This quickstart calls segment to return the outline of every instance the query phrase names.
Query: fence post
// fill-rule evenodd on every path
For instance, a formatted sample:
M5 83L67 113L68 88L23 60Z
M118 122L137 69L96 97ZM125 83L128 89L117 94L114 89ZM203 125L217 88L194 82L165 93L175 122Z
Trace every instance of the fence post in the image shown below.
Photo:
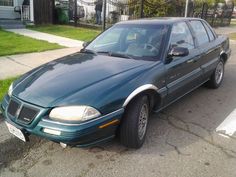
M234 9L234 2L232 2L231 6L232 4L232 7L231 12L229 18L229 24L228 24L229 26L231 22Z
M140 0L140 18L143 18L144 16L144 0Z
M75 5L74 10L74 24L77 28L78 21L77 14L77 0L74 0L74 7Z
M102 30L105 31L106 29L106 13L107 1L105 0L103 0L103 25Z

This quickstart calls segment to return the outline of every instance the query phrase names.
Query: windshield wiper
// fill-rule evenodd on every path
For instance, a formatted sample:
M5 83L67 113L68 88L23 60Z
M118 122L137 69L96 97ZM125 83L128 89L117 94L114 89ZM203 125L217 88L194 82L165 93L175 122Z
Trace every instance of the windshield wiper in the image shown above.
M86 53L98 55L96 54L98 53L94 51L89 49L83 49L82 48L81 53Z
M110 56L117 57L127 58L132 59L132 57L126 54L116 53L110 53Z
M119 53L113 52L104 51L100 51L96 53L101 54L106 54L110 56L116 57L120 57L125 58L134 59L132 57L126 54Z

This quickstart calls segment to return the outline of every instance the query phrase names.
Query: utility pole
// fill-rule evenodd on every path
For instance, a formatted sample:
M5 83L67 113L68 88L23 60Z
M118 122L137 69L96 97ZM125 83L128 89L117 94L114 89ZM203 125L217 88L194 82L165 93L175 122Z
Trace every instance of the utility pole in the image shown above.
M77 14L77 0L74 0L74 7L75 5L74 10L74 24L77 28L78 21Z
M105 31L106 29L106 13L107 1L105 0L103 0L103 25L102 30Z
M188 10L189 0L186 0L185 13L185 17L189 16L188 15Z
M140 0L140 18L143 18L144 16L144 0Z

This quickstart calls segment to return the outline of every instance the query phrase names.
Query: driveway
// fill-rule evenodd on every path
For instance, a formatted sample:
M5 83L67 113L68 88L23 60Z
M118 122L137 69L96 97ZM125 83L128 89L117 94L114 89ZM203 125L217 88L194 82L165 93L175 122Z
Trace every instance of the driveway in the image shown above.
M70 148L62 149L58 144L32 136L29 143L24 143L16 138L10 136L2 121L0 125L0 177L20 176L25 177L49 177L53 176L60 177L82 177L105 176L109 177L113 176L120 177L153 177L151 176L169 177L235 177L236 173L235 169L236 163L236 136L221 135L216 132L217 127L236 109L236 45L232 45L233 54L226 67L225 79L222 86L216 90L212 90L202 87L189 94L160 113L152 115L148 130L147 139L143 147L138 150L131 150L121 146L117 139L99 146L84 149L76 148Z

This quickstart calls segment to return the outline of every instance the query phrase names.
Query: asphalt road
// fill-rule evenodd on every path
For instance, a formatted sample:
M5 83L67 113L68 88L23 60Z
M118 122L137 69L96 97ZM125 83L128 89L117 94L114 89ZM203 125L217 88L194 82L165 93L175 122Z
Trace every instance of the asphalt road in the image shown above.
M32 136L29 143L24 143L10 135L7 131L3 122L0 121L0 177L7 177L19 176L28 177L91 177L95 176L138 177L195 177L236 177L236 136L221 136L216 131L217 127L235 110L236 106L236 45L232 45L233 54L226 66L225 78L222 87L216 90L212 90L202 87L189 94L160 113L152 115L148 129L147 139L143 147L138 150L131 150L121 146L117 140L95 147L85 149L75 148L70 148L62 149L58 144Z

